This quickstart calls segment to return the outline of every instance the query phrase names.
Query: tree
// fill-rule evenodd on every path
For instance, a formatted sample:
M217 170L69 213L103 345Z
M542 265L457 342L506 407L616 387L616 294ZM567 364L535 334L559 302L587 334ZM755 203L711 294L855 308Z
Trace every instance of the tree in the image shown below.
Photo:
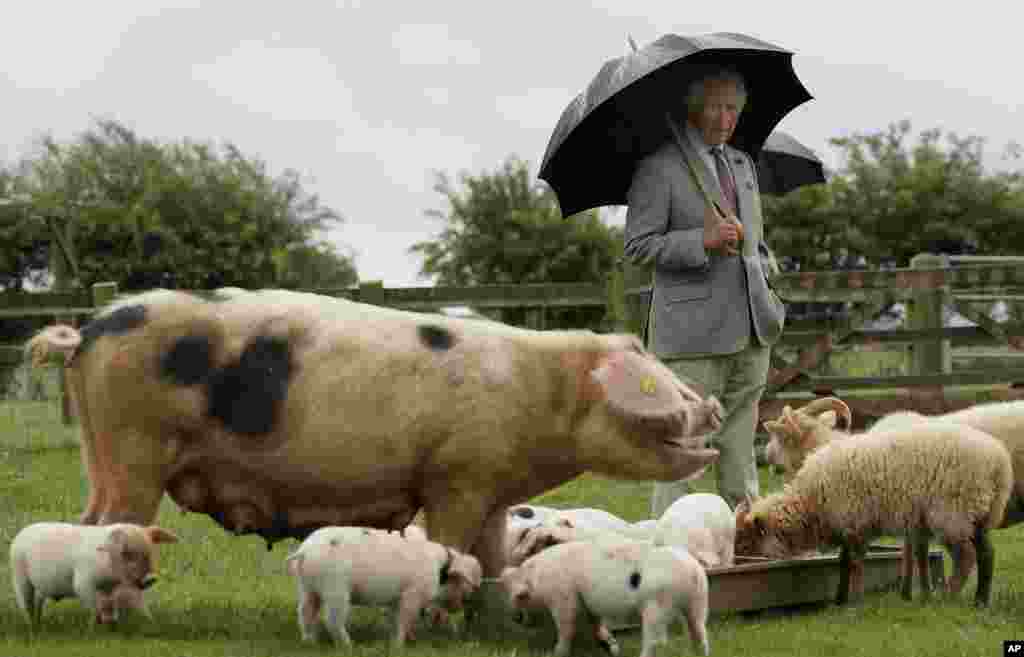
M986 173L982 163L984 139L977 137L962 138L936 129L921 132L915 144L910 143L911 122L905 121L891 125L884 131L830 140L841 151L846 164L826 184L804 188L780 198L764 197L769 239L777 253L790 259L804 269L828 269L852 255L869 266L885 265L906 266L915 253L977 251L988 254L1019 253L1024 249L1024 192L1021 172ZM1007 152L1012 158L1020 155L1012 147Z
M356 281L351 260L314 240L317 232L343 221L340 215L303 190L299 174L291 169L273 178L263 161L245 156L233 143L221 147L190 141L166 145L140 137L117 121L100 120L71 144L62 144L49 137L42 139L40 153L23 161L12 179L11 190L29 199L27 214L73 230L80 284L86 285L103 280L117 281L125 290L162 286L202 289L224 286L259 287L278 286L289 280L311 279L310 267L326 267L312 278L346 284ZM305 269L303 274L289 270L293 263Z
M510 155L497 170L473 175L462 171L455 185L444 172L436 172L435 190L444 197L448 207L445 211L431 209L425 214L446 224L436 239L413 244L409 252L423 256L420 276L435 278L436 284L461 286L493 284L569 283L580 282L604 284L622 252L622 230L604 224L596 211L587 211L566 219L562 219L555 195L545 184L533 181L526 162ZM549 314L549 326L596 325L603 315L603 309ZM508 316L508 321L515 322L518 318Z

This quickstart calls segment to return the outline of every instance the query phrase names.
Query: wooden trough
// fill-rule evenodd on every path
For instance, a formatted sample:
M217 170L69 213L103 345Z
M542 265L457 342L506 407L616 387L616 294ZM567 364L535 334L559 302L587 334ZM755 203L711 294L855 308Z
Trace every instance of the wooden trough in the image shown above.
M755 611L770 608L827 602L835 599L839 583L839 555L834 554L783 560L738 556L734 566L708 569L710 608L711 612ZM864 587L866 592L896 588L900 580L901 547L897 546L872 545L865 560ZM937 549L929 552L929 563L933 586L938 588L943 577L944 568L943 553Z

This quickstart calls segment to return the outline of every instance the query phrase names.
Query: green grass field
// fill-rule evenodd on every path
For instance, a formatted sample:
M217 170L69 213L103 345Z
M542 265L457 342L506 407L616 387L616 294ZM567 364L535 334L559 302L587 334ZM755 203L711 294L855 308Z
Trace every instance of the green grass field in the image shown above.
M296 623L294 586L282 564L295 541L279 542L270 553L257 537L231 537L205 516L183 515L166 499L157 522L175 531L184 542L162 547L159 583L147 594L155 621L135 618L116 628L92 627L89 614L73 599L47 605L41 629L33 636L15 605L10 585L0 585L0 657L154 655L167 657L324 655L337 652L328 645L302 645ZM937 599L927 604L902 601L897 593L869 594L864 603L842 609L831 605L748 614L714 615L708 627L713 655L895 656L932 654L989 656L1002 654L1001 640L1024 637L1024 525L994 533L996 576L992 607L980 611L972 608L973 579L960 599ZM7 550L14 533L29 523L46 520L74 520L82 508L85 490L73 427L63 427L55 402L0 402L0 580L9 581ZM404 649L407 655L499 655L503 657L549 654L554 638L542 630L515 627L502 636L459 635L444 629L421 628L416 640ZM591 506L603 508L631 521L646 518L650 484L609 480L586 476L547 493L537 501L557 506ZM357 607L351 626L355 655L387 655L391 624L389 611ZM670 646L661 655L693 655L683 625L675 625ZM639 631L620 634L623 656L639 653ZM580 636L574 655L603 654L597 645ZM780 482L763 471L764 490L776 488ZM710 478L697 487L711 491Z

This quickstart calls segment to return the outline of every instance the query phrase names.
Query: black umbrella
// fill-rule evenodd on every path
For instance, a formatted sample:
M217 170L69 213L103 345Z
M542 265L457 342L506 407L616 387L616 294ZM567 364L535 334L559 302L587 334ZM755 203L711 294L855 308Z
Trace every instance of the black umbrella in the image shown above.
M823 163L814 152L787 133L780 131L773 131L768 137L757 160L759 187L762 193L782 195L802 186L826 182Z
M672 136L665 117L667 111L680 113L688 84L709 64L724 64L742 73L748 85L748 101L730 143L756 158L766 138L787 113L812 97L793 71L790 52L763 41L737 33L716 33L692 37L668 34L630 54L606 62L588 86L563 112L543 157L539 177L549 183L558 196L563 217L594 207L625 204L635 164Z

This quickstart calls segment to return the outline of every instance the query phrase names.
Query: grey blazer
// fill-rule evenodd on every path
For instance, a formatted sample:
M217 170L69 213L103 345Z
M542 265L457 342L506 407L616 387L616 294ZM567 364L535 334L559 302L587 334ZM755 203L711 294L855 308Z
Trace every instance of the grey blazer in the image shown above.
M736 353L750 340L768 347L779 339L785 321L785 306L768 284L760 255L771 253L763 239L762 213L756 171L749 155L726 145L725 151L734 174L744 238L740 255L707 254L703 247L703 229L706 204L674 140L669 142L638 163L628 195L628 210L625 231L625 256L636 265L653 265L652 324L647 346L660 358ZM724 199L716 176L685 138L682 144L709 194L722 204Z

